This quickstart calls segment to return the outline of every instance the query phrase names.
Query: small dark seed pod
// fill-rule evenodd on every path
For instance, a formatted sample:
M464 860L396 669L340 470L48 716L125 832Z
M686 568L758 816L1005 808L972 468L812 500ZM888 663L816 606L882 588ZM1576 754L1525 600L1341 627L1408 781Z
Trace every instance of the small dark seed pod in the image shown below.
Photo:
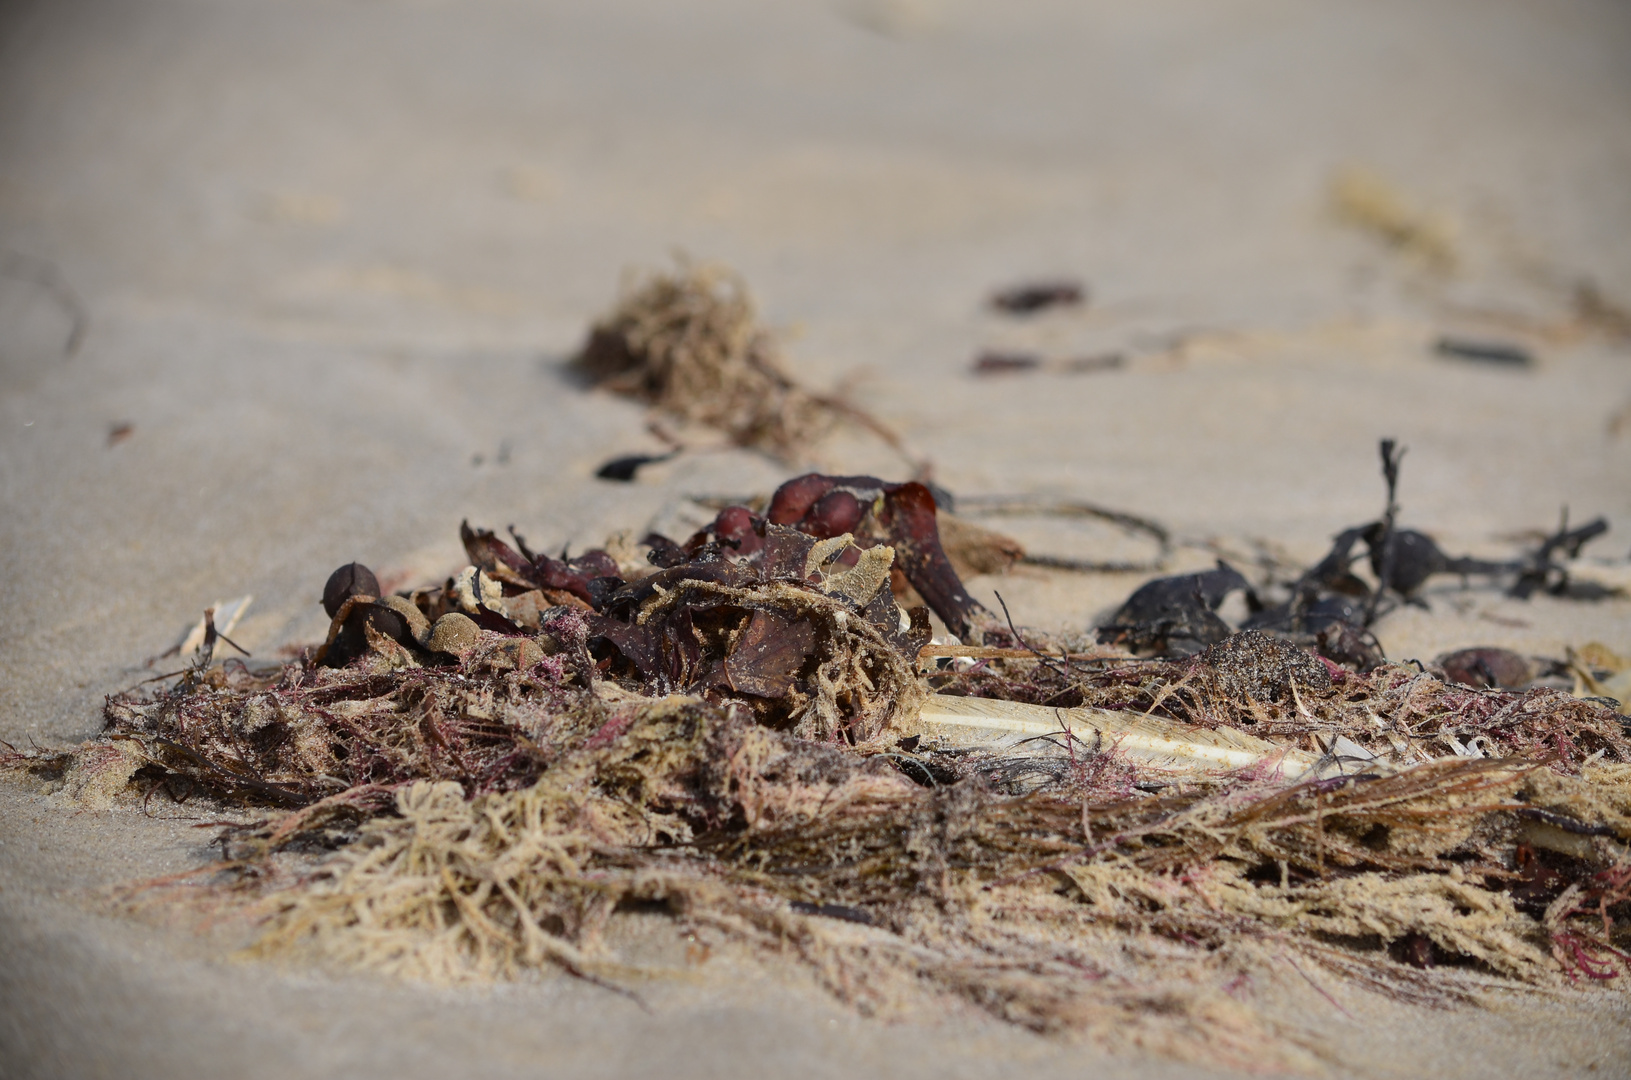
M1493 647L1473 647L1456 651L1440 657L1435 661L1449 681L1477 688L1493 688L1518 689L1527 685L1535 676L1534 666L1528 658L1511 650Z
M371 649L366 627L409 648L418 644L409 621L402 612L384 604L360 603L352 607L341 629L330 645L323 661L324 666L342 668Z
M358 595L379 597L379 584L371 569L360 563L354 562L340 567L332 573L324 587L322 603L327 614L333 619L347 598Z
M828 493L817 501L801 522L802 530L820 539L832 538L854 530L864 514L865 509L855 495L848 491L840 489Z
M413 646L418 644L412 628L407 619L402 613L384 604L367 605L363 610L368 625L376 632L392 639L405 646Z

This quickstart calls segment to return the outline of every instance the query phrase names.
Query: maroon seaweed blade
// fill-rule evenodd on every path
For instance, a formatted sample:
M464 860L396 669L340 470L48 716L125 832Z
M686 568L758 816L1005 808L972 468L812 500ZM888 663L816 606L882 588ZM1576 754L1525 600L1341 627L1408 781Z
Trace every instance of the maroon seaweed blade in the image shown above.
M935 498L926 486L915 481L896 485L869 476L827 476L813 472L784 483L774 494L766 515L770 525L790 525L822 540L848 532L855 532L857 546L868 547L885 542L896 549L896 566L940 619L959 637L967 637L974 616L984 609L970 597L940 545Z
M471 563L498 580L512 584L536 586L531 564L520 554L487 529L472 530L467 521L461 521L460 536Z
M896 552L896 564L929 606L959 638L968 636L973 616L985 609L970 597L944 552L940 543L933 495L924 484L911 482L890 486L876 512L876 519Z
M724 667L729 686L738 692L766 698L781 698L791 690L799 672L815 649L815 630L806 619L789 620L779 615L762 610L755 610L736 647L726 659Z

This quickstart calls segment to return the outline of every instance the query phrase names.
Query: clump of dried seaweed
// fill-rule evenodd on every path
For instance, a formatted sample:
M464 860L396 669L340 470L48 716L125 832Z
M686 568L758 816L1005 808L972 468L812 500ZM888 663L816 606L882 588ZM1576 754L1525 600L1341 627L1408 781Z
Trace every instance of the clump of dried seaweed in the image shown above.
M507 617L533 604L508 603L496 586L485 599L421 622L417 638L405 616L395 628L376 629L377 614L416 610L402 597L391 607L363 594L337 602L328 643L308 660L255 674L238 662L189 670L178 683L146 699L117 695L105 707L110 737L128 745L135 778L164 783L174 795L201 789L218 796L286 807L359 805L412 780L451 781L468 793L513 791L536 783L560 741L551 728L587 709L604 723L585 687L622 683L650 695L681 692L736 704L765 724L813 739L865 745L913 710L922 692L910 658L927 631L904 630L887 586L891 548L874 548L853 567L834 569L829 563L849 545L847 536L819 544L804 533L770 526L762 561L726 561L716 550L612 591L603 589L602 610L550 607L528 632ZM457 584L414 594L429 611L458 600ZM362 627L358 656L341 651L353 626ZM489 553L501 541L467 530L473 545Z
M1631 768L1595 765L1570 778L1525 760L1452 760L1286 787L1243 777L1221 788L1088 804L1049 793L1009 799L970 777L925 789L881 755L866 757L757 726L745 714L690 699L621 699L567 710L551 734L552 759L533 786L469 797L459 784L419 782L397 787L390 809L362 825L354 842L296 884L263 892L261 952L303 951L424 978L502 975L545 963L614 984L634 974L603 946L602 931L620 905L659 906L704 941L749 943L802 961L831 992L868 1013L892 1015L923 995L961 1001L1038 1030L1093 1030L1108 1040L1194 1053L1220 1035L1238 1065L1261 1059L1267 1040L1298 1042L1299 1032L1266 1019L1224 991L1299 959L1411 1001L1448 1001L1474 991L1478 972L1529 982L1623 974L1630 894L1619 837L1631 836ZM314 828L310 812L237 832L228 848L254 866ZM1568 856L1546 830L1580 842ZM1416 967L1450 966L1430 977Z
M631 285L611 312L596 323L572 365L594 384L640 400L683 422L705 425L724 433L737 445L759 449L789 464L803 458L811 445L845 417L858 420L899 450L898 437L848 402L806 390L786 371L775 336L759 323L753 302L741 278L720 266L682 262L674 274L655 273ZM627 458L608 466L625 465L628 476L608 474L608 478L632 480L634 469L652 459Z
M940 693L985 697L1067 708L1084 706L1154 715L1205 728L1233 727L1301 749L1324 753L1339 736L1371 756L1418 762L1446 756L1546 760L1569 772L1592 760L1631 761L1631 736L1624 717L1600 700L1581 699L1554 688L1539 686L1522 690L1480 689L1453 682L1413 664L1386 663L1367 673L1342 670L1261 631L1241 631L1189 659L1174 661L1093 660L1065 665L1025 659L991 659L930 675L930 685Z
M811 474L783 485L762 515L732 506L685 543L649 536L651 573L626 575L605 551L560 560L464 527L469 567L437 586L386 597L364 566L341 567L323 591L332 626L324 646L272 671L210 665L210 646L174 684L108 700L106 738L66 755L6 754L5 761L105 795L127 784L183 799L194 792L278 812L228 830L208 888L239 898L263 918L260 953L302 952L422 978L498 977L546 964L616 987L636 974L606 943L605 927L626 907L660 908L698 937L796 960L833 994L870 1014L895 1015L925 1001L959 1003L1041 1031L1089 1031L1109 1042L1247 1064L1306 1065L1317 1040L1298 1024L1255 1007L1252 989L1311 966L1386 993L1425 1003L1462 999L1487 982L1621 981L1631 973L1631 743L1614 710L1552 690L1477 690L1401 664L1352 671L1260 630L1223 637L1189 658L1138 661L998 628L968 597L939 544L934 497L921 485ZM1136 711L1199 727L1237 729L1339 765L1291 782L1267 766L1204 777L1141 764L1106 740L1088 746L1063 727L1051 750L1021 758L945 745L913 727L917 706L928 691ZM928 614L896 605L896 586L987 641L970 661L920 677Z
M926 996L967 1003L1040 1030L1094 1029L1110 1040L1196 1054L1207 1043L1239 1064L1293 1057L1262 1021L1199 974L1233 966L1153 933L1109 944L1079 896L1062 896L1059 874L1003 884L999 878L1070 846L1034 808L1006 824L996 802L968 784L938 794L913 786L877 757L867 760L769 731L699 702L625 703L614 739L590 733L531 789L469 800L453 785L416 784L399 791L394 816L376 818L353 844L296 887L272 891L260 902L269 914L260 952L303 951L420 977L454 978L506 974L548 962L599 982L620 982L635 974L600 945L603 930L620 905L660 906L702 941L743 943L802 962L829 991L870 1015L893 1015ZM1177 969L1159 976L1137 971L1141 961L1168 961Z

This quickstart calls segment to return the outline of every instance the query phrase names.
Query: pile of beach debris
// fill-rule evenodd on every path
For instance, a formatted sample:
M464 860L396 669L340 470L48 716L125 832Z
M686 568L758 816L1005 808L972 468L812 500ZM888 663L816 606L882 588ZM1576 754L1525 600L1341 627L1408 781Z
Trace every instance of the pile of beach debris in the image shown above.
M835 995L868 1013L896 1015L927 1002L960 1003L1030 1027L1245 1063L1306 1063L1318 1038L1253 1006L1254 990L1308 965L1413 1002L1466 1000L1484 986L1588 981L1623 986L1631 972L1631 734L1613 702L1549 685L1504 689L1496 655L1439 669L1387 662L1367 626L1423 572L1506 573L1557 590L1553 553L1581 536L1570 532L1513 567L1443 565L1392 517L1344 533L1332 554L1236 632L1215 616L1221 594L1251 586L1230 568L1144 585L1109 625L1071 640L1022 630L973 601L941 544L935 495L921 483L810 474L788 481L758 510L732 505L687 539L647 535L643 568L598 551L560 559L463 525L468 566L438 584L387 595L364 565L341 566L324 587L327 641L274 668L216 662L213 626L186 671L107 701L105 736L70 752L7 752L4 761L87 797L200 795L276 812L222 829L223 858L185 883L262 918L258 951L302 952L422 978L500 976L551 965L625 991L639 974L606 945L605 927L631 906L670 913L678 933L799 963ZM1352 592L1351 550L1367 543L1377 585ZM951 633L932 643L930 610Z

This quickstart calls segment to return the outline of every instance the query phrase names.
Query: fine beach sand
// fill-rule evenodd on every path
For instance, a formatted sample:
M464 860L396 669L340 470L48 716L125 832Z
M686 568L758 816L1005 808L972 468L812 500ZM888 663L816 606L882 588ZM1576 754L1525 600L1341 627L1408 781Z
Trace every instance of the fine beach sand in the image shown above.
M1631 297L1631 9L1614 2L1289 3L1272 0L977 4L970 0L624 3L70 0L5 7L0 32L0 740L60 747L95 734L104 695L129 687L212 601L255 594L233 638L260 657L322 637L318 592L332 567L359 558L400 584L459 566L458 522L515 526L540 548L597 546L612 531L684 519L683 495L769 492L790 470L746 451L685 454L623 486L592 477L606 458L660 448L637 405L582 390L562 367L629 267L666 267L677 249L739 270L808 385L847 391L901 433L951 492L1079 498L1159 520L1179 536L1178 570L1271 542L1296 561L1317 559L1334 532L1380 511L1379 437L1405 443L1401 518L1455 554L1505 557L1517 534L1604 514L1615 530L1587 549L1582 575L1631 587L1631 342L1570 323L1570 288L1587 278L1623 306ZM226 959L245 930L163 911L112 913L106 889L204 862L217 808L190 803L83 810L10 775L0 778L0 1076L166 1076L1214 1076L1207 1063L1124 1057L964 1015L887 1025L853 1016L808 984L722 958L707 977L643 987L650 1009L565 977L495 987L428 987ZM1327 1033L1333 1076L1614 1076L1631 1069L1631 1004L1624 995L1499 995L1483 1010L1420 1011L1340 986L1287 982L1265 1004ZM1593 640L1631 654L1631 601L1518 600L1448 581L1377 629L1390 656L1421 658L1479 643L1553 657ZM1445 276L1335 218L1330 184L1347 169L1380 176L1450 239L1457 265ZM999 591L1021 625L1082 627L1115 606L1143 577L1022 570L969 583L988 605ZM981 307L993 287L1058 274L1083 278L1089 306L1015 321ZM1004 518L990 523L1053 555L1141 558L1138 546L1110 530ZM975 378L968 364L985 348L1128 357L1115 372ZM906 466L864 432L840 432L809 464L897 477ZM1522 343L1537 361L1518 371L1434 356L1443 332ZM71 356L72 319L54 272L88 319Z

